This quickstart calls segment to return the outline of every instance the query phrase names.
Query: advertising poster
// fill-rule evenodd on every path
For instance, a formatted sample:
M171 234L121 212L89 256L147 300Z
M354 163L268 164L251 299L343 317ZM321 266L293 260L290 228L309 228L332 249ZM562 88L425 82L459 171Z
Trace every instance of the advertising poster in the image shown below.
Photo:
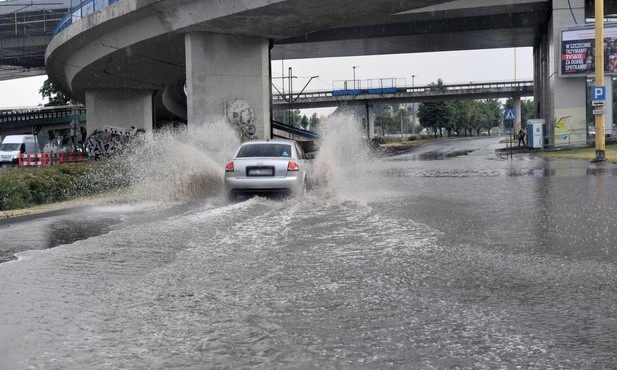
M595 29L577 29L575 30L566 30L562 31L561 55L561 76L566 77L585 76L595 74L595 65L597 61L595 57ZM611 75L617 75L617 27L606 27L604 31L604 39L603 43L604 53L604 58L603 62L605 73Z

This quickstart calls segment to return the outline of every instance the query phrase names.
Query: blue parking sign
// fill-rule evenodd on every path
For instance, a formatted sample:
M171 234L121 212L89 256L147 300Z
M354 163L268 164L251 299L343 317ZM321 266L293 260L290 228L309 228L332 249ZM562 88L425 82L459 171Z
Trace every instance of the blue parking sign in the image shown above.
M592 86L591 89L591 94L592 100L599 101L607 100L606 99L606 90L605 86Z

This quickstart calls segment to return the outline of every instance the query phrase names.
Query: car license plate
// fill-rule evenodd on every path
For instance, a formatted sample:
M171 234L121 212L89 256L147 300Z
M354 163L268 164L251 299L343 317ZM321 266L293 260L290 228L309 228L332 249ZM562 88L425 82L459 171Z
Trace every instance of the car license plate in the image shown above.
M247 168L247 176L273 176L274 174L274 168L270 167L259 167L257 168Z

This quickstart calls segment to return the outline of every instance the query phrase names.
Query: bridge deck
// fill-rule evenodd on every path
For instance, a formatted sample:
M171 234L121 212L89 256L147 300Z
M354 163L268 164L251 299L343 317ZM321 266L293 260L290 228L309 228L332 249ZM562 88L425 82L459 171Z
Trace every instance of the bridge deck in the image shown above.
M272 98L274 110L292 106L296 109L308 108L329 107L345 104L402 103L416 103L445 100L460 100L498 98L505 98L517 96L533 96L533 81L526 80L522 81L480 82L464 84L414 86L400 87L391 87L383 88L381 93L376 89L351 89L307 92L288 94L273 94Z
M290 100L290 94L272 94L273 109L283 109L291 107L295 109L338 106L348 104L417 103L444 100L458 100L496 98L504 98L516 96L533 96L533 81L498 81L493 82L479 82L466 84L436 85L393 87L386 87L382 89L384 93L378 93L376 88L366 89L350 89L293 93ZM71 121L72 115L71 106L62 106L58 107L41 107L0 111L0 133L10 129L62 124L68 125ZM79 107L79 120L83 122L86 118L86 107Z

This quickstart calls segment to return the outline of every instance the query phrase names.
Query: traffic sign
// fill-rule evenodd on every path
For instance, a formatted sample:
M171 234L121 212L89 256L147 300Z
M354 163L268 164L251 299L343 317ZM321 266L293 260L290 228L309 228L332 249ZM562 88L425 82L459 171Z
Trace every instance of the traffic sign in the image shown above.
M515 110L513 109L508 109L504 110L504 119L507 120L514 120L515 118Z
M592 86L591 89L591 94L592 100L597 101L602 101L606 100L606 90L605 86Z
M598 110L593 110L593 115L601 115L606 114L606 110L604 109L600 109Z
M592 100L592 106L595 107L601 106L605 105L605 101L603 100Z

